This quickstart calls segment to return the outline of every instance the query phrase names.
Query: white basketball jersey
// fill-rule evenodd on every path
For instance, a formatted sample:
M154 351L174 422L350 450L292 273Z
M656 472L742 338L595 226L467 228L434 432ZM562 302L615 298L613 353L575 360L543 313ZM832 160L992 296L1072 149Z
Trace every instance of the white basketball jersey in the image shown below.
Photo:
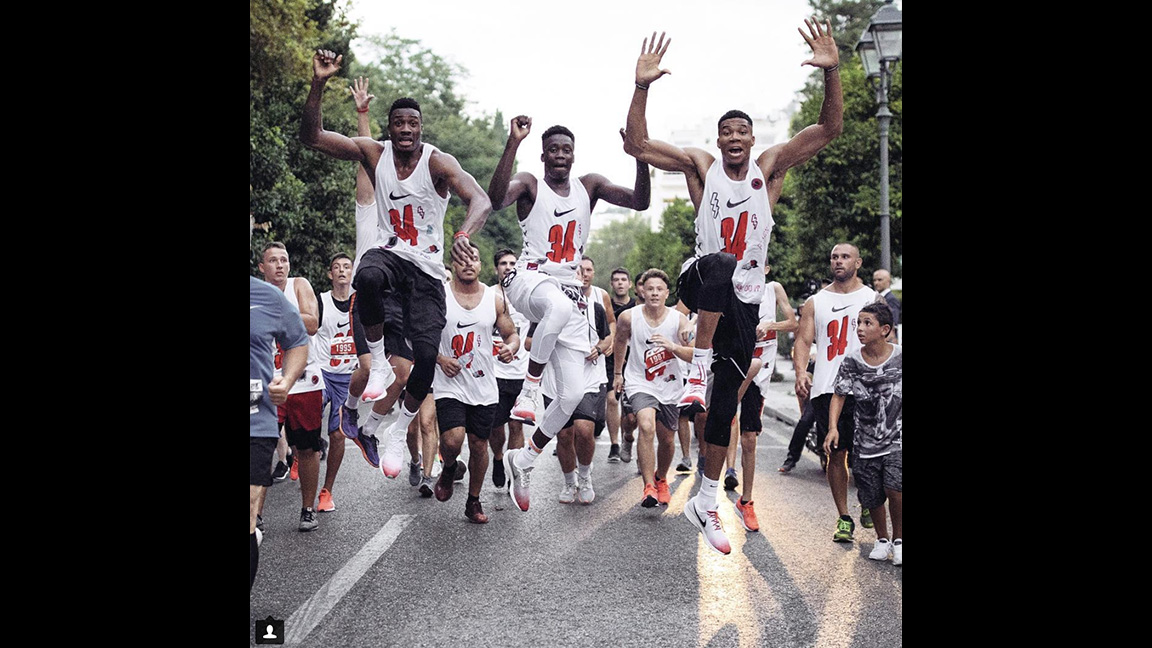
M494 373L498 379L515 380L523 380L526 374L529 360L529 352L521 347L511 363L506 364L494 358ZM521 345L523 345L530 325L529 320L519 311L514 308L506 296L504 302L508 310L508 314L515 326ZM494 324L492 329L493 343L493 356L499 354L495 342L503 342L502 336ZM498 285L489 287L491 291L502 290Z
M536 270L561 279L574 280L590 233L590 200L582 181L570 175L569 180L569 196L563 197L554 192L543 179L538 181L536 200L528 216L520 222L523 238L523 251L517 261L517 271Z
M430 276L443 280L447 277L444 267L443 254L444 246L443 223L449 198L438 195L430 174L429 159L438 148L423 142L423 152L416 167L406 180L398 180L391 141L386 141L376 169L375 197L379 210L381 240L377 244L410 261Z
M695 256L685 262L682 271L695 259L716 252L728 252L736 255L737 265L732 280L736 295L743 303L760 303L765 284L763 268L771 231L774 224L763 174L757 164L751 162L744 180L734 182L724 173L722 160L716 159L706 175L702 202L695 220L696 236Z
M466 309L459 304L451 287L446 285L446 323L442 331L439 349L440 354L458 360L462 369L456 376L449 378L438 365L434 375L433 392L435 399L451 398L469 405L489 405L497 403L499 399L498 389L493 364L491 332L496 324L495 292L486 286L479 303L473 310Z
M317 363L322 370L330 374L351 374L358 367L358 362L351 323L350 314L337 309L331 291L320 294L322 316L316 336Z
M317 335L310 335L308 349L308 360L305 370L295 384L289 389L289 394L304 393L324 389L324 384L320 374L320 366L317 360ZM295 289L296 277L289 277L286 281L284 293L289 302L293 304L299 312L299 304ZM274 360L274 376L282 375L282 359L283 352L278 343Z
M865 284L855 291L845 294L833 292L826 288L816 293L813 299L816 335L815 369L811 393L812 397L833 392L834 383L841 363L846 354L860 348L861 344L857 336L858 314L862 307L875 300L876 292Z
M355 232L356 244L353 265L353 275L358 268L360 260L367 250L382 245L381 228L381 217L376 202L366 206L356 203L355 218Z
M624 370L625 393L629 396L642 392L654 396L661 404L674 404L678 402L683 392L681 365L677 357L664 347L649 343L653 334L660 334L672 341L678 340L680 312L672 308L667 308L664 318L657 326L650 326L644 315L642 304L629 309L631 320L631 333L629 341L629 359Z

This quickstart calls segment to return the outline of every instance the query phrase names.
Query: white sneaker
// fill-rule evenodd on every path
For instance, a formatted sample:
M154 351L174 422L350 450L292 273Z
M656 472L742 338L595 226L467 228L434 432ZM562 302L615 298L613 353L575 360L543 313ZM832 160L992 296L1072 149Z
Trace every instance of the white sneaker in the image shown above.
M541 404L539 382L531 387L529 381L525 379L523 388L510 412L510 418L521 422L526 425L535 426L537 419L537 412L542 409Z
M887 560L893 552L893 544L886 539L877 539L873 549L868 556L869 559L881 561Z
M593 502L595 498L595 493L592 484L590 474L587 478L579 477L577 487L579 500L581 504L589 504Z
M504 457L507 478L511 483L510 493L514 502L519 510L526 512L529 507L529 499L530 475L534 465L524 469L517 468L514 459L523 449L520 448L506 451Z
M716 510L706 510L697 506L697 495L686 501L683 514L704 537L707 545L710 549L726 555L731 552L731 547L728 539L723 530L722 524Z
M893 565L902 565L902 539L897 539L892 544L892 550L893 556L892 561Z
M378 355L372 354L369 379L361 398L363 402L374 401L382 397L395 378L395 374L385 354Z
M679 409L692 408L690 411L704 411L706 407L707 381L707 374L699 371L694 371L695 377L688 379L685 391L678 404Z
M559 495L559 503L569 504L574 502L576 497L576 485L566 483Z
M257 547L259 547L262 543L263 532L258 528L256 528L255 533L257 541Z
M407 429L397 429L394 423L388 432L388 437L384 452L381 457L380 464L381 470L386 477L392 479L396 478L400 473L404 463L404 457L407 446Z

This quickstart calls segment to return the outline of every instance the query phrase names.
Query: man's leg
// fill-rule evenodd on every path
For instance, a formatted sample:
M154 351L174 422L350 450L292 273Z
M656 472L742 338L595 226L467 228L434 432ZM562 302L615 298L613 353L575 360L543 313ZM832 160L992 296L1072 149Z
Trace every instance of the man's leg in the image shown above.
M557 434L555 439L556 454L564 479L564 483L558 499L559 503L568 504L575 502L577 487L577 463L575 445L575 425L568 425Z
M731 547L717 514L717 496L720 484L720 479L730 441L730 430L731 422L736 413L738 403L737 396L743 377L735 365L726 359L713 364L714 381L705 430L706 450L704 472L699 492L686 503L684 515L704 535L707 545L714 550L724 554L731 553Z
M529 358L528 368L521 393L512 409L511 417L531 425L539 424L536 418L540 409L540 381L544 368L551 360L558 345L559 338L574 318L583 319L575 304L553 280L546 280L532 288L527 300L526 308L522 310L529 319L536 322ZM549 436L553 436L561 429L557 426ZM574 404L568 412L576 409Z
M610 438L610 450L608 458L608 462L615 463L620 461L620 405L619 400L614 389L609 385L606 396L606 423Z
M445 403L450 403L451 407L463 410L465 404L449 399L439 399L437 403L438 419L453 426L441 432L439 450L443 463L442 471L434 490L435 496L438 501L447 501L453 494L454 478L456 466L465 436L465 427L463 423L463 418L457 418L449 414L445 408Z
M676 430L669 427L661 418L663 412L658 412L655 418L655 430L657 441L656 463L653 482L657 492L657 501L662 505L669 505L671 496L670 486L667 480L667 475L675 455L676 445Z
M785 461L778 470L785 473L789 472L795 467L799 460L809 433L816 421L816 413L809 399L805 399L803 403L802 414L795 427L789 443Z

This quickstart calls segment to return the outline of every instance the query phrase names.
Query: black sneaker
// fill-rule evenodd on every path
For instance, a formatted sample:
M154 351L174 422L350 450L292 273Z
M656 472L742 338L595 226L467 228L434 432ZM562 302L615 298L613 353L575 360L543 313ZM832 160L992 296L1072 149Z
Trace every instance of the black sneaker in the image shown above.
M467 467L465 463L457 458L456 464L455 473L453 481L458 482L462 481L467 471Z
M441 473L434 486L434 493L437 500L443 502L451 498L454 486L452 477L453 473L445 469ZM463 464L458 459L457 466Z
M734 491L739 485L735 470L731 468L727 469L724 481L724 488L728 491Z
M607 460L610 463L618 463L621 461L620 452L620 444L612 444Z
M316 518L315 511L310 508L302 508L300 518L299 531L312 531L318 527L318 521Z
M320 461L324 461L326 459L328 447L329 447L329 442L322 435L321 440L321 450Z
M492 466L492 479L493 483L496 488L504 488L506 481L506 477L504 469L503 460L497 460L493 459Z
M278 462L272 474L274 481L279 482L287 478L289 471L289 467L284 461L278 461Z
M483 524L487 523L489 519L483 511L480 500L471 500L466 503L465 515L472 523Z
M797 460L788 457L781 466L778 471L782 473L789 473L797 464Z

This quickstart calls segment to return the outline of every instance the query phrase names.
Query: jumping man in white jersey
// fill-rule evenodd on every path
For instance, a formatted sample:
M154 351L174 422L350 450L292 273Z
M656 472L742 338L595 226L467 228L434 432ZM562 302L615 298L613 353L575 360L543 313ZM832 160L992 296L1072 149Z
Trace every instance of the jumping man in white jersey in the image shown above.
M602 175L590 173L575 179L570 173L574 162L574 135L564 126L551 126L542 136L543 183L527 171L510 175L518 146L530 133L531 119L523 114L512 119L507 145L490 183L488 194L494 208L501 209L515 203L525 243L516 268L501 281L513 306L537 325L529 357L529 364L522 391L511 415L537 427L528 446L505 453L505 464L511 474L513 499L521 511L529 510L529 475L537 455L563 427L582 399L584 361L597 340L583 310L586 306L576 274L588 239L591 213L598 199L640 211L648 208L650 191L647 167L638 162L634 189L612 184ZM545 365L551 363L557 377L558 393L538 421L540 382Z
M728 542L715 512L717 486L729 440L729 426L737 408L737 391L747 372L753 351L758 308L764 284L763 269L773 219L771 209L779 198L787 170L810 159L841 133L843 108L838 67L839 56L828 22L822 26L814 20L805 20L809 33L799 30L814 56L801 64L824 68L825 94L818 122L801 130L789 140L766 149L752 164L751 152L755 143L750 116L734 109L719 119L717 144L721 160L701 148L680 148L648 137L645 113L649 85L670 72L658 66L671 41L645 39L636 67L634 93L628 114L625 152L661 170L683 172L696 211L696 254L685 263L677 286L680 299L688 309L699 312L692 371L681 407L704 407L707 368L711 364L715 379L705 432L708 448L700 492L686 504L684 514L704 535L711 548L727 553ZM713 340L716 353L713 365Z
M455 234L451 257L462 262L477 258L468 238L482 227L491 209L491 203L474 178L463 170L455 158L421 141L422 117L418 102L404 97L392 103L388 121L389 140L383 143L366 137L351 138L322 128L321 99L325 82L339 70L342 57L322 49L313 56L313 78L301 121L300 140L307 146L339 159L359 161L374 181L382 240L362 257L352 286L357 290L353 317L361 317L372 358L368 383L361 397L368 401L384 394L391 376L384 348L385 297L392 292L399 293L403 305L405 337L411 342L414 362L398 418L391 426L380 466L386 477L394 478L401 470L408 427L430 389L434 374L440 333L445 324L445 307L443 250L444 242L443 223L450 192L455 192L468 206L462 229Z

